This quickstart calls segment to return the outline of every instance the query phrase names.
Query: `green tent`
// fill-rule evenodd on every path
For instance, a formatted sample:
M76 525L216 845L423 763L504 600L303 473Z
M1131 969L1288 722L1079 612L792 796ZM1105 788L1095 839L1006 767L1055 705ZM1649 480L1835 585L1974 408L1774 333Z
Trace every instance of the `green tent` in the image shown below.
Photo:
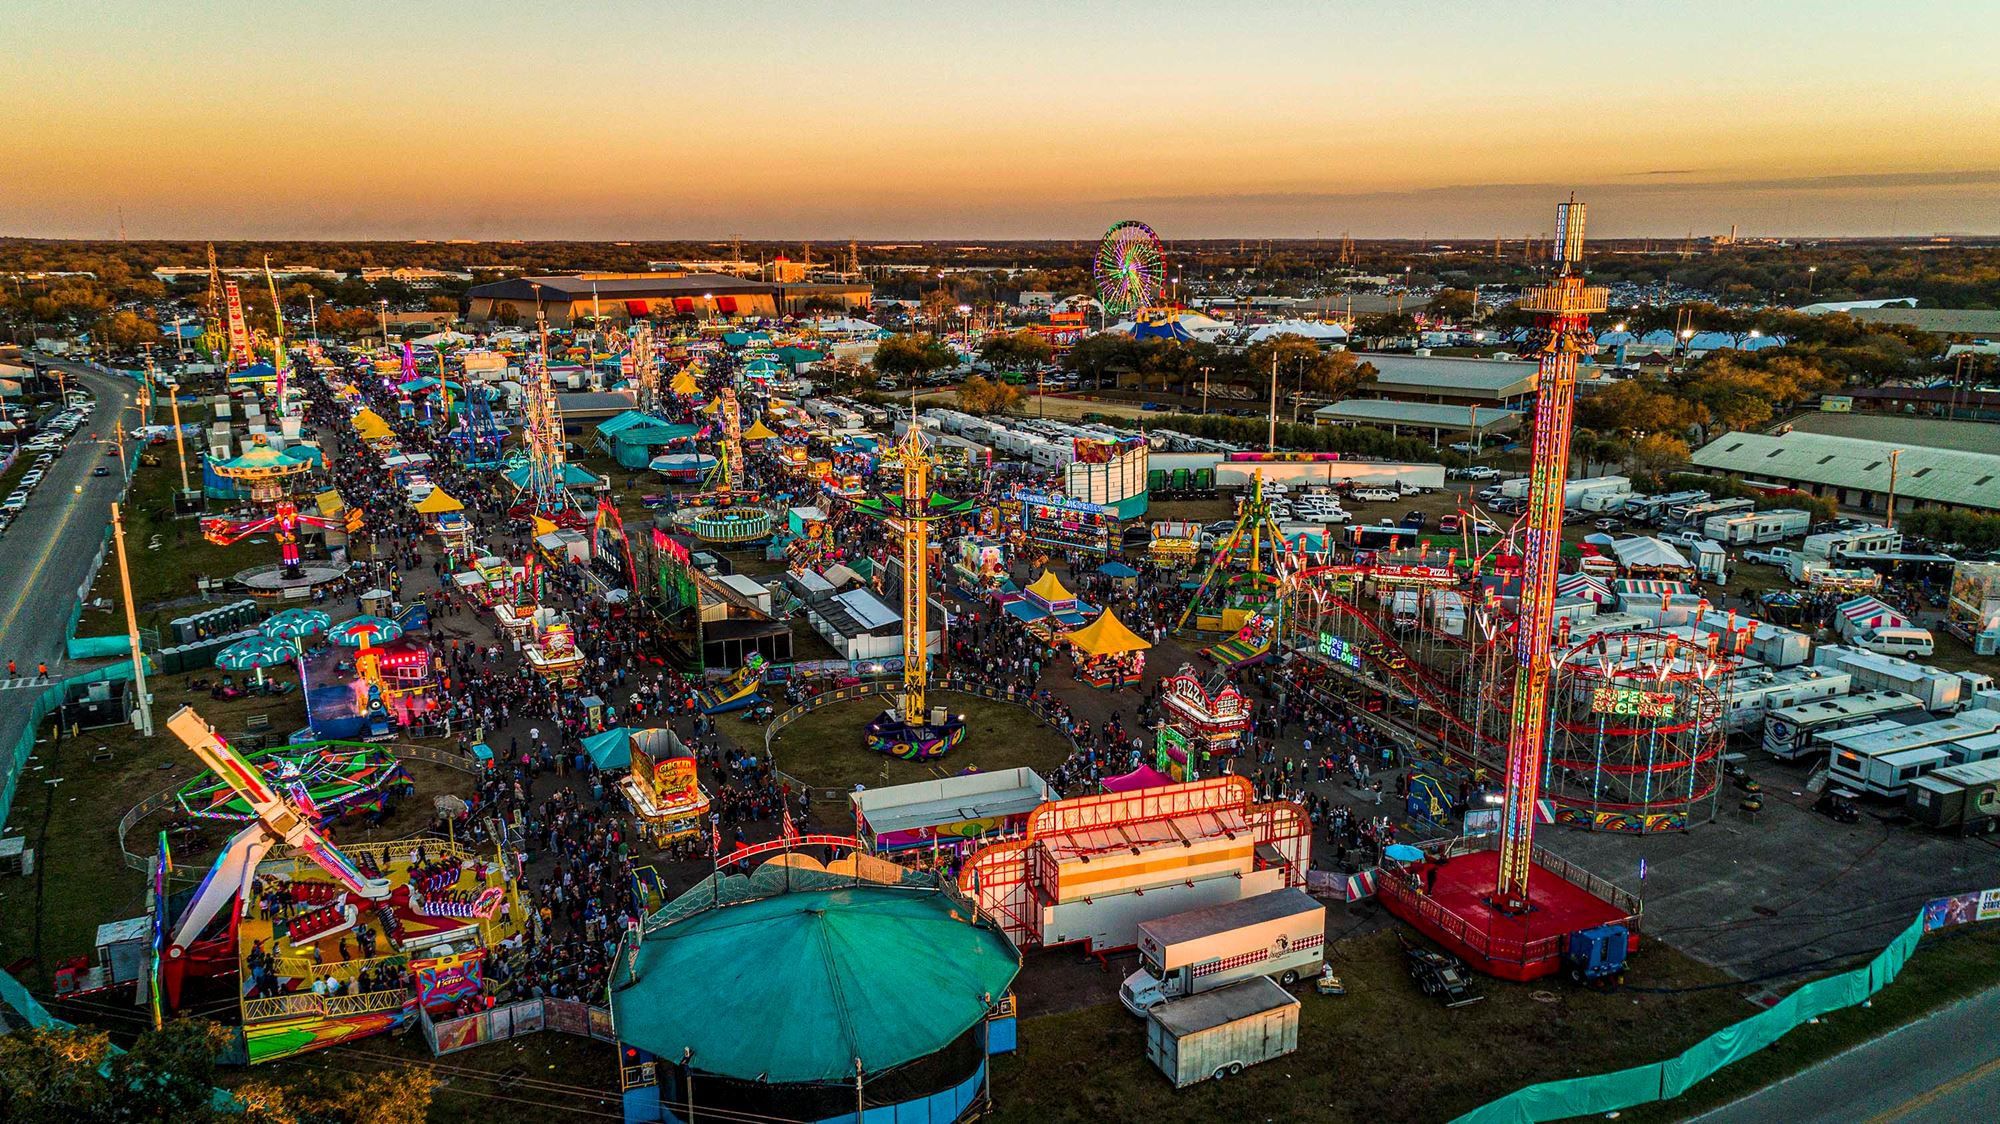
M582 746L598 769L629 768L631 763L630 744L633 731L626 727L621 726L582 739Z
M1006 992L1019 969L1019 956L1005 936L987 923L973 921L963 905L933 887L862 884L829 889L795 890L712 908L661 925L657 914L639 947L634 970L610 991L620 1039L664 1059L681 1059L691 1049L694 1069L712 1074L776 1084L853 1081L858 1058L865 1073L877 1073L938 1052L983 1020Z

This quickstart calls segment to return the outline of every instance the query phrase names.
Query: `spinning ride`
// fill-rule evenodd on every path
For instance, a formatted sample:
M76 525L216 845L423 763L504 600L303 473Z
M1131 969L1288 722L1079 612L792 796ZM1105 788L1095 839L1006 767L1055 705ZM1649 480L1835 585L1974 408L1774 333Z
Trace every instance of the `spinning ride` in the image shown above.
M271 447L263 434L257 434L250 448L236 458L209 465L214 474L248 490L251 502L263 511L249 518L207 517L201 523L204 539L226 547L254 534L270 533L280 548L280 562L275 566L257 568L235 575L255 597L280 597L298 589L308 590L343 579L344 570L329 563L303 563L299 552L298 529L302 525L352 534L362 528L363 515L359 507L349 507L345 516L337 518L301 514L292 493L297 481L316 466L311 458Z
M1143 222L1127 220L1113 225L1101 239L1095 260L1093 273L1098 299L1107 314L1131 313L1155 306L1165 289L1166 272L1164 251L1156 234Z
M1726 663L1706 645L1666 633L1604 633L1557 653L1545 789L1555 805L1554 822L1629 833L1685 829L1705 801L1713 808L1726 738L1724 689L1729 680Z
M856 509L886 521L903 535L903 601L902 608L904 684L899 708L886 711L866 727L866 741L871 749L909 760L936 758L964 738L964 720L948 716L942 708L927 714L929 527L934 523L976 511L976 502L931 494L929 476L932 460L923 445L921 425L913 415L901 453L904 485L901 494L858 500Z
M721 431L716 464L706 480L707 492L693 497L675 513L675 522L684 532L706 543L726 548L760 542L770 537L776 518L755 492L743 489L744 474L739 405L733 389L723 389L717 400L718 423Z
M184 707L165 724L255 817L224 849L181 914L168 920L166 900L159 900L160 996L171 1010L182 1007L185 987L195 980L236 977L245 1050L251 1064L408 1027L418 1007L439 1007L480 992L480 964L490 950L518 936L519 902L503 914L502 905L514 896L500 855L478 856L441 840L336 847L316 826L321 813L304 778L282 785L215 735L195 711ZM252 906L265 894L290 904L284 927ZM364 956L348 960L329 945L358 938ZM365 968L387 983L370 991L353 986ZM310 986L321 979L351 985L329 994ZM279 846L287 850L267 873L258 868Z
M1261 639L1243 638L1242 650L1210 651L1218 661L1232 665L1256 662L1268 655L1272 639L1281 629L1275 623L1283 612L1283 593L1292 573L1297 570L1283 534L1272 517L1259 474L1254 476L1236 525L1219 544L1175 630L1186 629L1192 621L1194 631L1242 633L1258 616L1274 624L1260 631ZM1233 569L1239 563L1245 567L1240 571Z
M297 802L314 810L314 821L321 827L347 815L383 809L390 796L414 793L415 783L399 760L386 748L358 743L321 743L275 747L240 755L254 767L273 791L302 787L307 799ZM184 813L196 818L245 823L258 818L258 809L238 787L216 773L205 773L179 788L175 798Z

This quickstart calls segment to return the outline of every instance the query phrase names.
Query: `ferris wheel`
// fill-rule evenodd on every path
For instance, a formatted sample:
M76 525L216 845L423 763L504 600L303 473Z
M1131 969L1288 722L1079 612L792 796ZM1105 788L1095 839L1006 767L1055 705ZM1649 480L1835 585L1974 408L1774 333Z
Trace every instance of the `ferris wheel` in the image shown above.
M1156 305L1165 285L1165 256L1158 236L1144 223L1127 219L1112 226L1101 240L1095 260L1094 278L1099 301L1108 313L1126 313Z

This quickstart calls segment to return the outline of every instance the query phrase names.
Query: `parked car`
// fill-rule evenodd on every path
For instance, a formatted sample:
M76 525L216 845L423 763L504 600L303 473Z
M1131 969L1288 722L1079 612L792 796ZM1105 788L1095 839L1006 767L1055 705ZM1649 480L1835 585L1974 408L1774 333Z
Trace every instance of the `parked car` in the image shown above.
M1602 532L1610 532L1620 529L1623 525L1619 519L1605 517L1593 521L1592 526L1595 530Z
M1443 534L1457 534L1460 529L1460 518L1456 515L1446 515L1439 520L1438 531Z
M91 474L95 477L104 477L109 475L110 471L108 467L100 465L95 468Z

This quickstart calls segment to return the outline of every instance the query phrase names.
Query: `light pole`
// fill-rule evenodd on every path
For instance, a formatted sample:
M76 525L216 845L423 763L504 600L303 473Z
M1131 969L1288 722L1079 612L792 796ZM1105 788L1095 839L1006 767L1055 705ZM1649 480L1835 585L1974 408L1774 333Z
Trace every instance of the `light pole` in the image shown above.
M1203 375L1202 394L1202 413L1204 417L1209 411L1209 377L1213 366L1204 365L1199 369Z
M1808 274L1808 284L1806 292L1808 299L1811 297L1817 270L1817 266L1809 266L1807 270Z
M153 722L145 675L144 658L140 642L126 552L120 505L115 502L111 506L112 524L128 633L134 684L137 695L139 730L142 736L149 737L154 733Z
M389 345L387 318L388 300L385 298L378 301L380 325L383 342L383 349L387 349Z

